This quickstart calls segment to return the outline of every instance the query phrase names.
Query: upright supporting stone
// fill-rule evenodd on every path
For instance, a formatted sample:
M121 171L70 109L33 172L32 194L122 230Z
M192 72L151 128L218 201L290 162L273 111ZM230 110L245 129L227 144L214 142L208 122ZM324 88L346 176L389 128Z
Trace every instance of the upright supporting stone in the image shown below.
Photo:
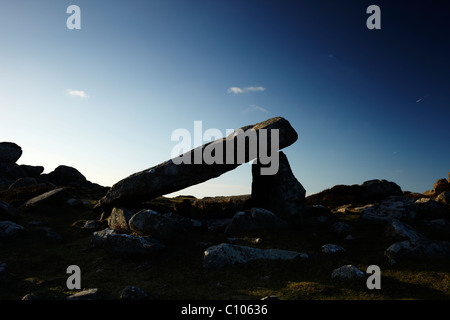
M299 213L303 206L306 192L301 183L294 176L291 169L286 155L280 151L279 154L279 169L277 174L273 175L260 175L261 163L254 163L252 166L252 186L251 203L253 207L260 207L270 211L282 218L288 218Z

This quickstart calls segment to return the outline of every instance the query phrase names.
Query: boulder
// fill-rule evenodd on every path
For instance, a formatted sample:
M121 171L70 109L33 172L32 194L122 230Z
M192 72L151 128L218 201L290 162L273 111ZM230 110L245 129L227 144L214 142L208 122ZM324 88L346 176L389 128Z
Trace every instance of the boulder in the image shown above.
M110 254L122 257L133 256L137 256L141 255L150 256L154 255L160 252L165 246L155 239L151 237L141 237L124 234L119 234L111 233L107 235L103 245L104 249Z
M84 175L83 175L75 168L63 165L60 165L53 171L47 174L42 175L41 177L44 181L49 182L55 185L60 186L81 186L87 183L89 183L86 179Z
M44 171L44 167L42 166L21 165L19 165L19 167L28 177L32 177L36 178L40 176L43 172Z
M130 218L129 223L130 230L137 234L147 236L151 235L151 236L164 241L175 241L182 240L186 234L185 230L180 223L166 215L161 214L155 211L146 209L148 210L142 210L137 213Z
M352 265L345 265L343 266L333 270L332 273L331 278L334 279L341 281L350 281L363 279L365 276L364 272L360 270L356 267Z
M287 222L279 218L273 213L267 210L260 208L252 208L252 209L244 211L237 212L234 216L231 222L225 230L225 234L234 234L239 233L250 232L260 230L273 230L282 228L286 228L288 226Z
M0 142L0 162L11 163L16 163L19 158L20 158L22 154L22 150L21 147L14 143L10 142Z
M23 232L25 228L11 221L0 221L0 238L6 238L15 236Z
M257 124L243 127L235 131L228 136L203 145L153 167L134 174L113 185L105 196L99 200L96 209L103 212L105 208L116 206L136 203L151 199L189 187L219 176L238 167L241 163L252 161L254 155L250 153L249 148L245 148L245 154L238 153L238 145L244 146L248 144L250 134L254 134L256 138L255 143L259 143L262 128L268 131L267 137L270 145L273 129L278 130L279 136L279 149L289 146L297 140L298 135L287 120L277 117ZM216 151L219 155L219 150L223 151L222 163L206 163L203 156L201 161L195 161L199 155ZM278 150L270 150L274 153Z
M279 152L279 168L277 173L273 175L265 175L261 174L261 169L267 166L262 164L256 160L252 165L252 185L251 202L252 206L266 209L274 213L279 217L286 218L299 214L299 208L304 204L306 191L302 185L295 177L290 167L287 157L283 152Z
M244 246L234 245L233 244L221 243L221 244L209 247L205 251L203 265L206 268L220 268L236 264L241 264L256 260L293 260L297 258L308 258L307 254L291 251L275 249L262 249Z
M450 182L446 179L440 179L436 181L433 187L433 192L435 196L436 196L446 191L450 191Z
M415 230L409 225L396 219L391 219L393 220L389 221L385 228L385 234L388 240L394 241L398 241L409 240L414 241L419 240L425 238L425 236Z
M432 241L428 239L420 239L415 241L407 240L399 242L393 244L385 250L384 255L392 265L400 262L409 261L436 259L446 259L450 258L450 242L444 241Z
M450 191L446 191L441 193L435 198L436 203L437 202L448 206L450 206Z
M123 232L129 232L130 230L128 223L131 218L134 214L134 213L124 208L118 208L114 207L111 213L111 214L108 219L108 225L110 229L112 229Z

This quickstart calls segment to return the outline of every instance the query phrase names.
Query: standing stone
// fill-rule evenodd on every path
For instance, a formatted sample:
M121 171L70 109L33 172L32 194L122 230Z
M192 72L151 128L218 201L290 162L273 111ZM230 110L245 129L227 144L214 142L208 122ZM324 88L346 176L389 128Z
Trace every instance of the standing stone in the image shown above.
M134 213L124 208L113 208L111 214L108 219L108 225L110 229L114 229L114 230L126 232L130 231L129 224L128 226L129 221L133 215Z
M259 146L262 129L267 130L268 147L271 145L273 130L278 130L279 138L278 149L284 148L295 142L299 137L288 121L280 117L276 117L257 124L243 127L235 131L226 137L200 146L181 155L158 165L132 175L113 185L105 196L99 200L95 210L99 211L119 205L133 204L148 200L186 188L206 181L234 169L243 163L248 162L254 159L249 150L250 135L255 135L256 139L255 143ZM223 164L217 163L207 164L202 157L201 163L195 163L195 155L201 155L210 150L223 150ZM245 146L245 154L238 153L238 145ZM189 159L191 163L177 163L182 159ZM270 153L277 152L278 150L270 150Z
M258 163L252 164L252 194L251 201L253 207L260 207L268 210L283 218L288 218L300 213L303 203L304 205L306 191L301 184L295 177L290 167L287 157L283 152L279 152L279 171L274 175L261 175L261 168L265 166Z

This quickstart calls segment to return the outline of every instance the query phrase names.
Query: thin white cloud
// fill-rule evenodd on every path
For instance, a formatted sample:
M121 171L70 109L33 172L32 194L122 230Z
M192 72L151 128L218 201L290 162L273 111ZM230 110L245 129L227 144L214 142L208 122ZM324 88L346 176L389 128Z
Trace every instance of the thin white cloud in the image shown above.
M227 93L231 93L236 94L243 93L243 89L242 89L238 87L232 87L228 89L227 92Z
M262 112L268 114L269 112L268 110L262 107L252 104L252 105L244 110L244 112L257 111Z
M67 89L67 93L71 96L83 98L89 98L89 97L86 93L85 91L79 90L73 90L69 89L68 91Z
M264 91L267 89L261 86L251 86L249 87L242 88L238 87L230 87L227 91L227 93L240 94L246 92L253 92Z

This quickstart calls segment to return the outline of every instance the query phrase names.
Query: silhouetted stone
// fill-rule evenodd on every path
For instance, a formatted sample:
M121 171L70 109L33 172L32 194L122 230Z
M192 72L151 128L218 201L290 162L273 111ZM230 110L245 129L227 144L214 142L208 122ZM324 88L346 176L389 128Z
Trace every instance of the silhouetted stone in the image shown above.
M287 218L300 213L301 208L304 203L306 191L293 174L286 156L283 152L279 152L279 171L274 175L262 175L261 170L264 166L257 162L252 164L252 186L251 203L253 207L258 207L266 209L274 213L278 216L283 218Z
M22 154L22 150L21 147L14 143L10 142L1 142L0 145L0 162L11 163L11 164L16 163L19 158L20 158Z
M81 186L87 183L85 176L80 173L77 169L68 166L60 165L53 171L48 174L42 175L43 180L54 184L58 186Z
M285 119L279 117L270 119L252 126L247 126L235 131L225 138L216 140L194 149L182 155L140 172L134 174L114 184L105 196L99 200L97 207L97 211L105 211L101 209L115 206L128 203L139 202L155 198L162 195L171 193L208 180L219 176L226 172L234 169L240 165L237 160L237 151L238 139L241 141L249 141L248 137L244 140L240 139L246 137L245 133L256 132L256 142L259 146L259 140L261 129L267 129L268 147L270 144L272 133L271 129L279 129L279 144L278 149L284 148L290 145L296 141L298 137L297 133ZM204 157L200 164L195 164L194 155L199 154L204 154L205 149L209 150L215 147L220 147L223 151L223 164L214 163L210 164L205 163ZM249 150L251 148L245 147L245 157L239 153L242 161L247 162L252 160ZM233 150L233 161L226 161L227 155L227 150ZM182 163L176 164L181 159L191 159L190 163ZM277 150L270 150L270 153L279 151ZM233 149L229 148L233 145Z

